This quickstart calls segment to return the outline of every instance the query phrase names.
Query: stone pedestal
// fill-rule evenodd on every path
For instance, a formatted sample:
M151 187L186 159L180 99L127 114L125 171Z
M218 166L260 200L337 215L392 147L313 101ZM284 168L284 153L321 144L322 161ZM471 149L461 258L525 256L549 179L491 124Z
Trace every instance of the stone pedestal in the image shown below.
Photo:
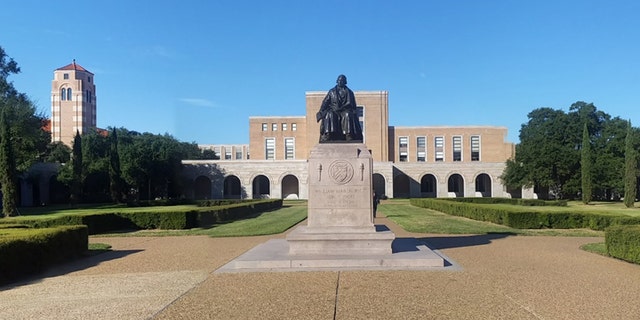
M309 186L307 226L301 226L291 232L287 237L290 255L363 255L392 254L391 245L396 236L390 231L377 231L373 221L373 192L372 181L373 159L365 145L360 143L329 143L316 145L311 151L308 168Z

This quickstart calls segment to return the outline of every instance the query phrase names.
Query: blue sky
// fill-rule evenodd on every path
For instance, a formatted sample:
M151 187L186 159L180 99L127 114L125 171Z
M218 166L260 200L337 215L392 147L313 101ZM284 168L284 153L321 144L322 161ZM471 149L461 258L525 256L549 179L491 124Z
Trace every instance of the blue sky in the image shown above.
M346 74L352 90L389 90L390 126L479 125L506 126L509 130L508 141L517 142L521 125L527 121L527 113L542 106L566 110L575 101L593 102L601 111L640 124L640 1L442 1L279 1L164 1L154 0L67 1L3 0L0 16L0 45L19 65L23 72L10 78L19 91L27 93L45 115L49 115L52 72L73 60L95 74L99 127L115 126L143 132L168 133L183 141L210 144L248 143L249 116L305 115L305 91L329 90L339 74Z

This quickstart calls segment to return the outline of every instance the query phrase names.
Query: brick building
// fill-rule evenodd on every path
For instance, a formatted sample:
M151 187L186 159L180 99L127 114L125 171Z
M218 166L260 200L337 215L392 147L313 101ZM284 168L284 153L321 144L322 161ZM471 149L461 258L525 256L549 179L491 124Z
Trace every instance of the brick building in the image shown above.
M374 161L374 187L377 193L389 197L522 197L522 191L507 190L499 179L505 167L505 162L515 154L514 144L506 141L507 128L494 126L440 126L406 127L389 125L388 91L357 91L355 94L364 137L364 143L371 151ZM220 156L220 160L191 160L183 161L186 177L189 182L187 196L199 199L222 198L295 198L306 199L308 195L307 178L307 158L312 147L319 142L319 127L315 115L326 92L306 92L305 116L254 116L249 118L250 144L239 146L217 145L202 146L213 150Z

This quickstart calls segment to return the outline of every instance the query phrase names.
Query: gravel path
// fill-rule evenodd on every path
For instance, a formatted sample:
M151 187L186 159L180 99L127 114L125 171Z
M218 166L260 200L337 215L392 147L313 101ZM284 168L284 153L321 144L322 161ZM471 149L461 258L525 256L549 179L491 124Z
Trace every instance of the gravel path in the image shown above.
M578 248L584 243L603 242L603 238L561 237L534 237L495 235L440 235L408 234L384 217L378 217L376 223L385 224L400 237L424 238L431 248L440 251L460 265L463 269L455 271L346 271L318 272L212 273L219 267L258 244L285 235L235 238L211 238L203 236L175 237L140 237L106 238L92 237L89 241L112 244L113 251L53 268L43 275L0 288L0 319L640 319L640 266L585 252Z

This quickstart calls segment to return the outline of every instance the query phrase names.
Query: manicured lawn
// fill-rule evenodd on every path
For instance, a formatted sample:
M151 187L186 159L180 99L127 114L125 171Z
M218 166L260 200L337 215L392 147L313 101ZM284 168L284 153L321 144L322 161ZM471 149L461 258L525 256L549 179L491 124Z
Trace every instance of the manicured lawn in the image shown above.
M379 212L383 214L409 232L424 233L449 234L472 234L505 233L524 235L578 236L604 236L603 232L584 229L516 229L501 225L454 216L442 213L434 210L412 206L407 199L392 199L383 201L378 208ZM552 207L540 207L543 209Z

